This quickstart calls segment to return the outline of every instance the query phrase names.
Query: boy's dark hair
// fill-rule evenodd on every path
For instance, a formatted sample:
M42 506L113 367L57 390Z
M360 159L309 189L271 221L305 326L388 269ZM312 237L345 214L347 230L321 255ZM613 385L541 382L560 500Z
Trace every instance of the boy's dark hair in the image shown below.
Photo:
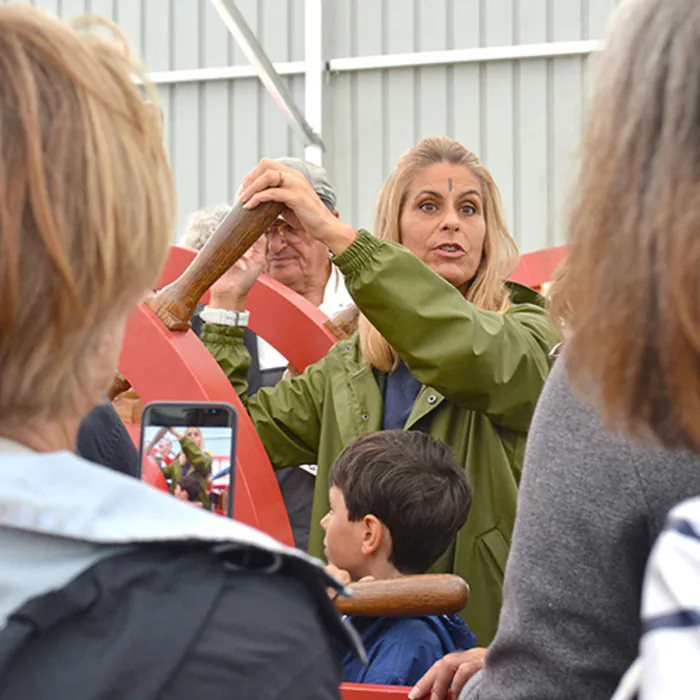
M203 489L198 477L193 475L186 475L177 482L177 485L187 493L189 502L195 501L202 495Z
M390 561L403 574L424 573L445 551L467 520L472 501L472 491L464 470L457 466L451 448L422 432L391 430L363 436L346 448L335 461L330 472L330 485L339 488L343 493L350 521L358 521L370 513L378 518L391 532L393 546Z

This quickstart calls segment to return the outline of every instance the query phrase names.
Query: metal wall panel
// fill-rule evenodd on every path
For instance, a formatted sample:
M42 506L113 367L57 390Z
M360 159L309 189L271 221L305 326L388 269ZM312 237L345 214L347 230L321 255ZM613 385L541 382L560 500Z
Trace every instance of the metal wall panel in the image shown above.
M564 219L568 191L575 177L580 134L584 123L587 58L574 57L350 72L329 75L325 88L323 137L328 149L324 162L337 189L340 213L352 225L372 227L376 195L398 157L425 135L448 134L475 151L492 171L502 191L511 228L523 251L537 249L564 241ZM616 0L324 0L327 58L378 55L599 38ZM192 210L231 199L243 174L263 156L303 155L303 145L255 78L186 82L159 86L165 121L165 139L175 173L179 200L178 233ZM37 0L33 3L67 18L90 10L119 22L150 71L159 72L248 64L208 0ZM235 0L273 62L301 61L304 57L304 0ZM298 104L303 107L304 76L285 77Z
M371 226L377 191L398 157L423 136L445 134L455 137L480 156L492 172L500 188L513 234L524 252L563 242L567 198L575 175L579 143L584 117L586 58L574 57L369 71L332 75L324 138L331 149L325 162L338 188L341 213L356 226ZM580 40L599 38L616 0L369 0L336 0L330 7L334 56L358 56Z
M303 156L303 145L291 131L279 109L254 77L234 80L179 83L159 87L165 127L165 140L174 171L178 197L178 224L174 237L179 239L189 213L205 206L232 200L242 177L261 157ZM135 52L142 56L149 71L158 72L248 64L208 0L36 0L32 3L68 20L89 11L116 21L125 32ZM237 4L273 62L299 61L304 59L304 0L237 0ZM304 76L285 78L297 104L304 105Z

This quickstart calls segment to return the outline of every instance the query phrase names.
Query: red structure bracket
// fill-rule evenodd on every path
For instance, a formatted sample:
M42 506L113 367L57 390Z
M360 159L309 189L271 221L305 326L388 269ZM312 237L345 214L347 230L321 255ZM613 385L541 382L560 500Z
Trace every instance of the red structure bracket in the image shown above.
M288 544L293 545L291 530L277 482L269 460L246 410L222 370L192 331L182 333L168 331L149 309L141 305L129 320L119 361L119 369L133 386L144 402L173 400L186 401L221 401L231 403L238 413L239 422L234 501L234 512L237 519L253 526ZM332 334L323 326L326 316L306 300L264 274L250 293L251 329L273 345L300 371L325 355L334 342ZM179 277L195 257L194 251L173 246L159 284L165 286ZM156 476L150 473L145 475L150 482L162 486Z

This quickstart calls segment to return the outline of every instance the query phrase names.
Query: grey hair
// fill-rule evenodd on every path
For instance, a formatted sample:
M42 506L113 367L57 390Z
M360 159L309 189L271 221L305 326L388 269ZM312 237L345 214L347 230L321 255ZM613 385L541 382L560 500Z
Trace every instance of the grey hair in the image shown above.
M180 245L199 251L203 248L221 223L231 210L232 206L228 204L219 204L214 206L202 209L191 214L187 223L186 229L180 240Z

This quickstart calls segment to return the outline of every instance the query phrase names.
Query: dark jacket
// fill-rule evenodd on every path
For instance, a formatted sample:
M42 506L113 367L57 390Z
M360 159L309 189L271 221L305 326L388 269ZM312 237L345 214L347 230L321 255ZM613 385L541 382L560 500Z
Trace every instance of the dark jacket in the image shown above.
M308 589L324 593L319 581L301 570L260 571L253 565L234 571L225 567L227 557L199 547L165 547L152 545L103 560L61 589L32 600L14 613L0 635L0 700L98 700L102 699L157 700L221 700L228 697L275 699L339 698L340 668L329 644L320 606Z
M325 590L331 581L320 567L305 556L242 524L203 511L143 484L64 453L38 454L0 442L0 466L9 472L0 495L0 644L0 700L193 700L219 700L230 697L296 700L311 698L338 699L341 674L332 639L353 643Z
M472 649L475 645L475 636L458 615L441 615L418 618L374 618L352 617L348 618L359 634L367 653L368 664L364 667L351 651L341 653L345 682L391 685L412 686L428 671L431 666L445 655L454 651Z
M549 370L548 352L561 338L550 323L543 298L527 287L510 283L512 306L504 314L480 310L404 247L361 233L336 261L359 308L398 353L422 387L404 429L421 430L451 445L458 461L471 478L476 493L470 517L452 545L434 566L434 572L453 572L467 580L472 592L464 617L482 645L489 644L496 629L501 603L501 585L510 543L526 437L534 407ZM322 557L324 534L319 522L328 510L329 473L332 463L344 448L360 436L382 429L383 397L372 370L364 361L358 336L336 343L326 355L300 376L284 380L272 389L264 389L248 398L246 376L249 360L240 329L206 323L201 337L244 401L274 469L317 463L309 552Z
M138 478L140 472L139 467L139 454L131 438L117 412L109 401L94 407L86 416L81 423L77 440L77 453L86 460L99 464L126 475Z

